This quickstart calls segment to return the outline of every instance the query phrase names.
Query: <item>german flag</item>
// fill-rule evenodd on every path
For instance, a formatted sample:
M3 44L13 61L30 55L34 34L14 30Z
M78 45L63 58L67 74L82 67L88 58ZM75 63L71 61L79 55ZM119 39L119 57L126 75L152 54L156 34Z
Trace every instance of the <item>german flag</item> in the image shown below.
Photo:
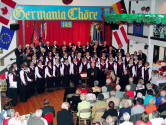
M127 13L125 5L124 0L120 0L120 1L112 5L114 10L115 14L120 14Z

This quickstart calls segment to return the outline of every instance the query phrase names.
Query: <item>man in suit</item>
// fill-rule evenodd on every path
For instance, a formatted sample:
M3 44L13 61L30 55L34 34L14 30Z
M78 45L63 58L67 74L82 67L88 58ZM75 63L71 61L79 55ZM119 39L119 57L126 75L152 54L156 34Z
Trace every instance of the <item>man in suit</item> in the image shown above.
M46 114L51 113L53 114L53 117L55 117L55 111L53 106L49 106L50 102L49 99L44 99L44 107L42 109L43 113L42 111L42 116L43 118Z
M122 53L122 56L126 55L125 54L125 52L123 48L122 50L122 45L119 45L119 48L118 48L116 53L118 54L119 52Z
M138 53L138 60L142 60L143 62L143 64L145 64L147 56L146 58L146 55L141 51L143 50L139 50Z
M23 51L21 46L20 44L16 50L15 49L16 61L17 65L20 69L20 67L23 62Z
M99 76L99 69L100 68L96 67L96 63L94 62L91 63L91 68L89 68L87 72L88 82L89 86L93 87L94 85L93 84L95 80L98 80Z

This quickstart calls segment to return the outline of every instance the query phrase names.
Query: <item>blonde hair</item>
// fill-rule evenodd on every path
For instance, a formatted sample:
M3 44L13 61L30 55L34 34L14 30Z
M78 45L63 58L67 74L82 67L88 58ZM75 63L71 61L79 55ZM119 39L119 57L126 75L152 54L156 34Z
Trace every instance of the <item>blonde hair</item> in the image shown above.
M81 93L81 92L78 88L75 93L76 94L80 95Z
M67 102L63 102L61 106L62 109L64 109L68 110L70 106L71 105Z

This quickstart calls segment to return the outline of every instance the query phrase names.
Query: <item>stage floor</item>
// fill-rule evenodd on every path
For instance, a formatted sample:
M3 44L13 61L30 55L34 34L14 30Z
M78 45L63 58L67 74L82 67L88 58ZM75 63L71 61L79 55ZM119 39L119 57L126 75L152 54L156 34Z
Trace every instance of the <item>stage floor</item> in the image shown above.
M43 107L43 101L46 97L47 98L50 100L50 104L52 107L53 105L56 112L57 114L57 111L61 110L61 105L63 100L64 94L64 90L60 89L62 90L55 90L52 92L46 92L42 94L38 94L34 96L29 99L28 100L28 101L24 103L20 102L17 104L18 105L14 107L15 110L21 114L19 115L29 114L31 112L35 112L36 109L39 109ZM56 123L56 118L55 116L54 123Z

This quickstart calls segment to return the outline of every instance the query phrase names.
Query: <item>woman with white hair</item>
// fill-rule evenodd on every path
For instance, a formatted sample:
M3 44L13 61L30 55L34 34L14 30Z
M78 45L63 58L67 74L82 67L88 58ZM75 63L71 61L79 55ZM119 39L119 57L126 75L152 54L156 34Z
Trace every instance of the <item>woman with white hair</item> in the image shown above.
M74 125L72 114L73 113L69 112L69 110L70 104L67 102L63 102L61 106L62 110L60 111L58 111L57 116L57 125Z
M133 123L129 121L130 119L130 114L127 112L126 112L123 114L123 118L124 122L119 125L133 125Z

